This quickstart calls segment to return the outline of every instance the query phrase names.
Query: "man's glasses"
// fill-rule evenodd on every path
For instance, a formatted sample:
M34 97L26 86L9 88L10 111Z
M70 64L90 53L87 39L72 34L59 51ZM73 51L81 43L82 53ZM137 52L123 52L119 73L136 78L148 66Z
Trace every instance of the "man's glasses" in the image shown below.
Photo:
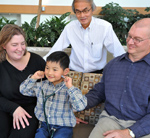
M133 40L134 44L138 44L143 41L149 39L150 39L150 38L143 39L135 38L131 37L133 36L128 35L126 39L127 43L131 38Z
M89 9L85 8L85 9L81 11L77 10L75 10L75 14L78 15L80 15L82 13L87 14L92 8Z

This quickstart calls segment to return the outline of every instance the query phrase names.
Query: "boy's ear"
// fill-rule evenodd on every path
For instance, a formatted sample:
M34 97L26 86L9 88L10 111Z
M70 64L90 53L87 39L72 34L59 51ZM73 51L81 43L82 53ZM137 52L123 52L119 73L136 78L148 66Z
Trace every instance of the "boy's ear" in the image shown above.
M69 73L70 69L68 68L67 67L64 71L64 75L67 75Z

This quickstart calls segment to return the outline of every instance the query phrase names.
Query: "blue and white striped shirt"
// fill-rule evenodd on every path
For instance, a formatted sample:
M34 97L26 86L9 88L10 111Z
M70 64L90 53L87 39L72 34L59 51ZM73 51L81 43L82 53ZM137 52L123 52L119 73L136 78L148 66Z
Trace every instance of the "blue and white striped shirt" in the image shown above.
M46 95L47 96L53 93L55 93L55 95L50 97L47 101L45 106L48 123L53 125L66 126L74 127L76 124L76 119L74 115L73 110L79 111L84 110L87 104L87 100L85 96L83 96L80 90L74 86L69 89L66 86L64 82L62 82L58 84L55 86L50 82L47 80L42 81L42 83L36 81L36 80L29 78L27 78L20 86L20 92L24 95L29 96L33 96L37 97L37 104L35 108L35 114L38 119L38 120L46 122L45 121L43 106L43 100L42 89L45 96ZM42 88L41 90L41 86L42 84Z

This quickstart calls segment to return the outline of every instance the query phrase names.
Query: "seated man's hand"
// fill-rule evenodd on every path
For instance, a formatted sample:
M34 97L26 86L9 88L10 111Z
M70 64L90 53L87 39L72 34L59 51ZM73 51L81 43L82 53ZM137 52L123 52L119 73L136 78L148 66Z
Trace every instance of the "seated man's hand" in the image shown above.
M76 123L79 124L81 123L88 124L88 122L84 121L83 120L76 117Z
M108 131L103 134L105 137L103 138L132 138L129 133L129 130L127 129L123 129L125 130L112 130Z

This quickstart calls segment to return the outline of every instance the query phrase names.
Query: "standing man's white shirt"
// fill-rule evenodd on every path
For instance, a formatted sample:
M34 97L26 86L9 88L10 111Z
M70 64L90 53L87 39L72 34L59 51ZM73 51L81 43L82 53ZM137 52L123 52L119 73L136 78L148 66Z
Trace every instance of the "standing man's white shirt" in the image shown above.
M112 53L114 57L116 57L124 53L125 53L123 46L122 46L113 30L112 25L108 22L104 20L93 17L92 18L90 25L85 30L82 26L78 20L72 21L68 24L65 27L59 38L48 54L43 58L46 59L48 55L55 51L61 51L65 49L71 44L72 50L71 49L70 62L70 69L80 72L92 72L94 71L103 69L107 62L107 50L111 53Z

